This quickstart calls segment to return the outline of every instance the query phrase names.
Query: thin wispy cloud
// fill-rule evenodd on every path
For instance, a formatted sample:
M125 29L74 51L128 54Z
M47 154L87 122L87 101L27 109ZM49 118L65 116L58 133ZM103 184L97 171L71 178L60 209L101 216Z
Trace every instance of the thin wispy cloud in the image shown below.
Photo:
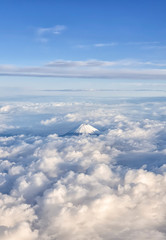
M0 66L0 76L26 76L32 77L30 76L37 77L58 77L73 78L71 77L80 78L93 78L128 79L166 79L166 68L165 70L166 63L140 62L142 61L130 60L125 60L113 61L101 61L97 60L79 61L72 61L60 60L51 62L41 66L32 67L30 66L21 67L17 66L3 65Z
M89 44L80 44L76 45L76 47L81 49L82 47L82 49L91 48L99 48L114 47L119 46L123 47L125 46L134 47L138 47L142 49L165 49L166 47L166 45L161 43L162 42L154 41L141 41L137 42L112 42L102 43L102 42L91 44L87 45Z
M159 44L161 43L157 41L140 41L138 42L128 42L124 44L127 45L153 45L156 44L154 45Z
M82 49L81 48L83 49L90 48L96 48L109 47L113 47L118 45L118 43L116 42L111 42L109 43L96 43L87 45L85 44L80 44L75 47Z
M69 61L63 60L58 60L47 63L45 66L52 67L71 67L103 67L124 66L137 66L146 64L146 62L141 62L136 60L130 59L125 59L114 61L105 61L93 59L85 61L75 61L67 60ZM149 64L151 63L149 62L148 62Z
M142 49L146 50L150 49L148 50L154 49L158 50L162 49L166 49L166 47L165 43L163 43L156 41L148 41L150 42L146 41L148 42L141 41L143 42L139 41L141 42L128 42L123 44L123 45L132 46L137 46L141 48Z
M38 28L37 32L39 36L40 35L44 35L49 33L57 35L62 33L62 30L63 32L66 28L66 26L62 25L55 25L57 26L46 28Z
M150 49L148 50L154 49L159 50L166 49L166 45L150 45L148 46L142 46L142 49Z
M44 43L48 42L49 38L53 36L62 34L62 33L66 28L66 26L62 25L54 25L56 26L45 28L41 27L37 29L36 34L37 32L37 37L40 42Z
M115 42L110 42L112 43L98 43L94 44L94 47L111 47L116 46L119 44Z

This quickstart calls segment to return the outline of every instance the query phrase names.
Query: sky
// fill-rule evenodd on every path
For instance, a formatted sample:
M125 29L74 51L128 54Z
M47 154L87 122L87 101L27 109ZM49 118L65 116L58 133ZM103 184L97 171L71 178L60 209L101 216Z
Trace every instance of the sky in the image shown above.
M166 46L166 28L165 24L166 20L165 12L166 8L166 2L162 0L133 1L129 0L79 1L73 0L69 1L65 0L57 1L50 0L46 1L42 0L29 1L9 0L2 0L0 4L0 14L1 18L0 25L0 87L20 86L25 87L31 86L38 89L40 83L40 88L45 89L45 81L51 87L58 89L79 87L86 88L93 86L95 81L91 79L98 79L101 83L98 87L102 87L103 80L108 85L110 80L143 80L152 79L158 81L166 78L166 62L165 58Z

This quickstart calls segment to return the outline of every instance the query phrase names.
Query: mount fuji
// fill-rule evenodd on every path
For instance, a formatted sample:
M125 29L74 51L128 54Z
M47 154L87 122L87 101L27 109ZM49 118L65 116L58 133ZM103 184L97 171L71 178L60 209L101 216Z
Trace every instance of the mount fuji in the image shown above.
M89 124L81 124L75 131L75 133L82 134L95 134L95 133L99 132L98 129L95 128Z
M98 129L94 127L89 124L81 124L79 127L72 130L65 134L66 135L97 135L99 134L99 130Z

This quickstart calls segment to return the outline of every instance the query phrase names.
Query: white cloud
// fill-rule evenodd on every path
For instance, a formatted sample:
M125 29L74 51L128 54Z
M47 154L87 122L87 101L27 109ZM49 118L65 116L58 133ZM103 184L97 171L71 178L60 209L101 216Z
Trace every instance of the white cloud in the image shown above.
M64 77L69 78L73 77L88 78L107 78L114 79L118 78L123 79L165 79L166 75L166 70L164 69L165 63L161 63L143 62L132 60L107 61L90 60L86 61L69 61L59 60L57 61L51 62L43 66L33 67L23 67L11 66L13 67L2 65L0 67L0 75L9 76L19 76L50 77Z
M109 47L116 46L119 44L115 42L110 42L112 43L98 43L94 44L94 47Z
M50 125L51 125L55 123L56 123L57 119L58 118L54 117L53 118L45 120L42 120L41 123L43 125L47 125L45 126Z
M38 234L38 230L34 230L34 232L31 228L31 223L37 219L37 217L35 216L33 208L29 205L23 202L23 199L19 198L15 198L8 195L6 195L0 194L1 201L0 202L0 238L3 240L11 239L9 240L21 239L25 240L32 239L37 239Z
M155 45L162 44L160 42L156 41L148 41L150 42L146 41L142 41L138 42L128 42L124 44L129 45L142 45L140 46L145 45Z
M15 227L11 228L5 228L4 226L4 232L0 233L1 239L2 240L17 240L15 239L27 240L31 239L32 240L37 240L38 238L38 232L37 230L33 231L31 228L30 224L27 222L23 222L21 223Z
M52 36L54 35L58 35L62 34L62 33L66 28L66 26L62 25L56 25L52 27L45 27L47 28L42 27L38 28L36 34L37 32L37 40L38 40L42 43L47 43L49 40L52 34Z
M26 129L22 129L22 135L4 136L0 137L0 213L0 239L5 240L53 239L62 240L93 239L97 240L106 239L119 239L138 240L143 239L162 240L166 238L165 224L166 220L166 205L165 200L166 190L165 186L166 178L165 155L165 121L162 114L165 109L162 102L109 104L84 103L54 103L17 103L7 104L7 111L2 111L1 115L8 115L19 124L18 116L37 115L39 126L41 121L48 121L47 128L54 117L46 118L45 114L51 115L56 112L56 116L60 115L63 122L71 129L72 123L76 125L87 120L93 125L98 123L102 133L98 136L58 136L53 128L52 134L38 135L34 134L34 129L31 130L30 134L26 134ZM55 121L55 126L60 123Z
M6 105L0 108L0 113L6 113L10 111L12 110L10 109L12 109L10 105Z
M80 44L75 47L82 49L81 48L83 49L92 48L110 47L113 47L118 45L118 43L116 42L110 42L108 43L95 43L91 45Z
M21 166L17 165L18 166L14 166L9 169L9 175L17 175L22 174L22 173L24 170L25 169Z
M57 35L61 34L66 28L66 26L62 25L54 25L56 26L45 28L38 28L37 32L39 36L40 35L44 35L49 33Z

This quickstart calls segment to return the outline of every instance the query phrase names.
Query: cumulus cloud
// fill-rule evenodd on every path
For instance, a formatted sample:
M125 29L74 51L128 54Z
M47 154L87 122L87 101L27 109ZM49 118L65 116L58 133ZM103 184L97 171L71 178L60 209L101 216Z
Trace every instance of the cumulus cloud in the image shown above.
M1 106L1 116L10 117L10 122L19 125L18 116L26 116L23 121L27 121L27 115L37 115L39 124L44 124L46 128L50 128L53 122L53 131L44 135L34 133L34 129L27 133L25 127L20 134L12 135L12 128L7 135L0 136L0 239L5 240L21 239L26 240L32 239L37 240L55 239L60 240L95 239L93 240L110 239L134 239L138 240L143 239L162 240L166 238L165 224L166 220L166 204L165 200L166 190L165 186L166 180L165 151L166 144L165 131L166 122L163 118L165 108L162 102L132 102L119 104L73 103L55 102L51 103L19 103L5 104ZM69 129L83 122L87 121L95 127L100 128L101 135L82 135L76 136L58 135L54 129L59 128L59 115L64 129L66 124ZM31 126L36 126L35 120ZM56 112L56 119L52 114Z
M7 112L11 111L12 108L11 105L4 105L6 106L2 106L0 109L0 113L9 113Z
M36 216L32 207L24 202L23 199L19 198L15 198L11 196L7 195L0 194L1 201L0 202L0 236L2 240L13 239L21 239L25 240L32 239L37 239L38 234L38 230L34 230L34 231L31 229L32 225L31 225L34 220L36 220L37 216Z
M45 126L50 125L56 123L57 120L56 117L53 117L53 118L45 120L42 120L41 123L43 125L47 125Z

